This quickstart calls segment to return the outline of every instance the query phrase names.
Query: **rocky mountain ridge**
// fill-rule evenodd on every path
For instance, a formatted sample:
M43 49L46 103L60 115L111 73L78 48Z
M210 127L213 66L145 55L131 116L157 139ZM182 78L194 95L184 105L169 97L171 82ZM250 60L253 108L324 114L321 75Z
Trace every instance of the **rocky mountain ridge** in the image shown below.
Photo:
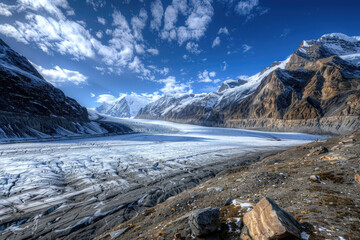
M167 96L148 105L139 112L137 118L159 119L212 126L220 126L279 131L304 131L325 134L331 133L336 134L352 132L360 127L360 65L360 37L349 37L343 34L327 34L316 40L304 41L294 53L285 61L277 62L255 75L247 79L245 83L241 80L237 83L225 83L218 92L199 95Z
M82 106L75 100L66 96L63 92L46 81L25 57L21 55L9 47L4 41L0 39L0 139L6 141L9 139L51 138L55 137L104 134L108 133L112 131L119 132L126 130L116 126L103 123L90 122L86 108Z

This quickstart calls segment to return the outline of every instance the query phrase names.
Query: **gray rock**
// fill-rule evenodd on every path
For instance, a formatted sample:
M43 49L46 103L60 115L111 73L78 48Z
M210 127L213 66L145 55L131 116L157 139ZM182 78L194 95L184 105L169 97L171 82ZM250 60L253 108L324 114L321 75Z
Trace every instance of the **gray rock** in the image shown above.
M231 198L228 198L225 202L225 206L229 206L231 203Z
M207 208L203 209L198 209L194 211L190 214L189 220L189 224L192 232L195 236L204 236L212 233L217 231L220 225L220 211L216 208Z
M309 178L311 181L320 183L321 181L321 180L320 176L316 175L311 175Z

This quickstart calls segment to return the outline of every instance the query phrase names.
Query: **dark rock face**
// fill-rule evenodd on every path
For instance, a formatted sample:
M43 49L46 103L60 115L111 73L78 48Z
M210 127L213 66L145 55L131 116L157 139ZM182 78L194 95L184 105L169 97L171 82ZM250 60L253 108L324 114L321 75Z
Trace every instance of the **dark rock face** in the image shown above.
M277 62L250 78L247 83L238 83L234 81L224 83L219 92L208 94L218 97L209 99L205 96L193 96L193 101L181 108L175 107L184 103L180 100L173 99L177 104L162 104L161 107L167 111L162 111L154 104L150 104L137 116L141 118L152 118L214 126L222 126L281 131L281 129L293 131L303 131L303 128L310 129L314 133L339 133L339 129L344 133L349 133L356 130L360 125L359 119L360 113L360 60L349 60L345 57L337 54L347 54L360 52L360 41L355 38L347 41L343 35L340 40L330 35L313 41L304 41L285 63ZM199 111L199 104L210 106L205 110ZM299 127L295 126L300 122Z
M219 209L215 208L208 208L204 209L200 209L193 211L190 215L189 220L189 224L193 234L196 236L204 236L212 233L218 230L218 229L220 225L220 214Z
M73 99L68 97L60 90L44 80L43 78L24 56L22 56L13 50L0 39L0 111L6 112L44 116L56 116L74 120L85 121L89 121L86 108L83 107Z

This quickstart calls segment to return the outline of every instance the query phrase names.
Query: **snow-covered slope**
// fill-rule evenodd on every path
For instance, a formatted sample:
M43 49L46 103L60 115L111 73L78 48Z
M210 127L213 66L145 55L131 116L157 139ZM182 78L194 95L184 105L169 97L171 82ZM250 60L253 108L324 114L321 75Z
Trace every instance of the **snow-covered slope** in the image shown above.
M317 44L322 46L327 51L332 54L336 54L341 58L355 65L360 66L360 36L348 36L344 34L340 33L334 33L330 34L326 34L322 36L316 40L312 40L304 41L303 45L301 49L306 52L313 44Z
M124 95L114 101L115 102L109 103L104 103L95 110L99 112L100 113L106 114L108 115L117 117L128 118L134 117L138 114L139 110L147 105L151 100L147 97L135 94L131 94L129 95Z

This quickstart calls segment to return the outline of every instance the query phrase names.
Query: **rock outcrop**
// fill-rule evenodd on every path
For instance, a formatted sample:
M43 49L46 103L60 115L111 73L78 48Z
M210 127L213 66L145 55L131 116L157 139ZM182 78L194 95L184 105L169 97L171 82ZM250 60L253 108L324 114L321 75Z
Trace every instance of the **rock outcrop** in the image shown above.
M195 210L190 214L189 219L189 223L192 233L196 236L203 236L208 235L218 230L220 226L220 214L219 209L215 208L207 208L205 209L199 209Z
M268 198L262 198L256 205L253 210L245 214L243 221L248 230L248 234L251 238L250 239L264 240L279 239L301 239L301 231L302 227L299 222L295 220L293 216L288 213L280 208L272 199Z
M354 178L357 183L360 184L360 175L359 174L355 174L355 177Z

